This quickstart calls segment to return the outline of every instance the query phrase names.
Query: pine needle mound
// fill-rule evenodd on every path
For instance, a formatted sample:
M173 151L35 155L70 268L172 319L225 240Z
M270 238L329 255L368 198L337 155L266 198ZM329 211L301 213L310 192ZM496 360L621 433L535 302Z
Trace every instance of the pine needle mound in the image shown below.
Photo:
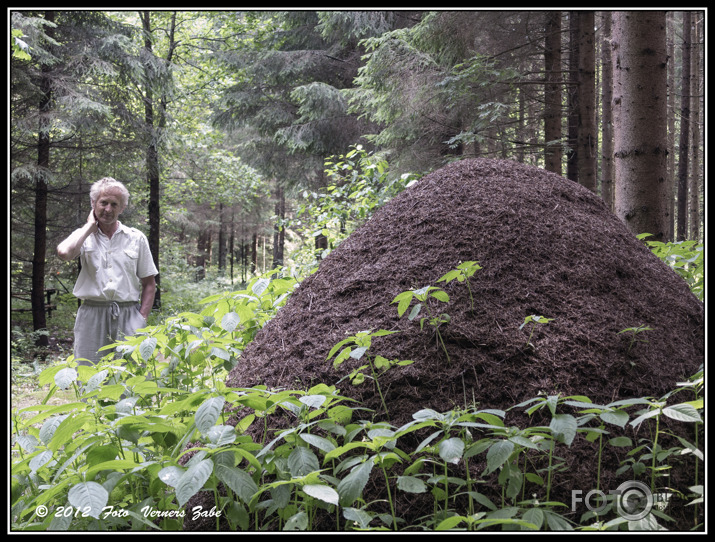
M691 294L685 282L649 251L606 207L601 199L578 184L540 169L506 160L474 159L453 163L429 175L387 204L329 255L315 274L305 280L277 316L259 333L227 380L228 386L245 387L263 384L271 388L306 389L316 383L334 384L359 364L344 363L337 372L326 358L333 345L362 330L400 330L395 334L374 340L371 352L389 359L415 360L413 365L393 369L381 378L392 424L407 422L415 411L428 407L441 412L476 402L483 408L506 409L538 394L585 395L602 404L619 399L646 396L660 397L679 381L695 373L704 360L704 312L702 303ZM440 329L449 357L449 362L431 327L397 316L397 306L390 303L399 292L428 285L441 285L450 296L449 304L436 303L435 310L449 314L451 321ZM474 309L465 283L436 284L436 280L462 262L475 260L482 266L470 280ZM354 388L345 379L339 389L381 414L380 400L369 381ZM553 319L548 325L537 325L528 345L530 326L519 329L526 316L534 314ZM641 324L652 328L629 350L629 335L618 332Z
M360 411L361 419L385 420L397 427L412 420L413 414L427 407L441 413L469 406L507 411L505 425L523 428L550 424L548 408L529 416L516 404L541 395L583 395L600 404L642 396L660 398L698 370L704 361L704 308L682 279L666 266L608 210L600 198L576 183L540 169L510 161L478 159L455 162L427 176L389 202L322 261L318 271L303 282L275 318L260 331L226 381L231 388L264 385L273 388L306 390L318 383L337 386L342 395L354 398L374 412ZM570 505L573 490L614 489L634 474L618 472L629 450L605 446L596 480L597 444L580 437L570 446L560 445L556 453L563 464L554 475L551 499ZM392 368L379 380L389 411L388 419L372 380L353 387L344 377L364 361L348 359L336 370L327 358L332 346L361 330L399 330L374 340L370 352L388 359L413 360L413 365ZM393 300L401 291L441 285L451 298L448 303L435 302L434 311L450 314L450 322L439 328L449 360L432 327L399 315ZM397 495L398 514L411 526L434 511L430 496ZM679 458L665 483L684 492L693 484L694 458ZM478 261L481 267L470 280L474 309L465 282L435 283L439 278L465 261ZM680 501L669 512L676 520L668 529L689 529L693 523L693 508ZM626 433L636 446L649 430L608 426L609 438ZM364 490L366 503L386 499L384 484L377 479ZM502 497L495 475L479 489L497 503ZM643 325L653 328L630 347L630 336L619 331ZM672 424L667 428L694 443L693 424ZM553 319L546 325L537 325L530 338L530 326L519 328L529 314ZM476 478L484 468L476 456L469 462ZM411 451L423 436L399 446ZM540 494L543 500L542 487L529 487L525 495ZM268 425L273 428L289 421L274 420ZM578 514L564 511L578 525ZM663 420L662 431L673 420Z

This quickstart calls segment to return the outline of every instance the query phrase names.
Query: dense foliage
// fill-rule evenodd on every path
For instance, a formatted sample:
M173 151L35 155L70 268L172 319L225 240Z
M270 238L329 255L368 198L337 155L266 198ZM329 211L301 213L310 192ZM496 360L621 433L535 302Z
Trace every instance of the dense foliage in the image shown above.
M308 530L331 516L335 529L479 529L493 527L554 530L653 529L668 525L668 507L658 508L644 519L630 520L614 513L620 505L616 497L574 522L565 516L570 504L550 501L549 492L559 472L554 461L559 449L581 438L607 446L632 449L622 469L648 475L651 493L666 502L673 497L661 477L678 456L691 453L704 462L699 443L679 439L681 445L665 449L659 444L661 416L689 424L703 424L703 372L676 386L667 397L623 400L606 405L593 404L586 396L533 398L513 407L531 414L545 408L552 415L549 426L509 427L502 422L505 412L468 405L443 413L427 409L414 413L413 421L400 427L371 420L371 414L347 399L329 382L307 390L229 389L223 384L228 370L240 360L241 350L281 305L297 283L292 279L277 275L255 279L247 289L203 299L200 313L183 313L144 330L117 347L122 359L107 358L95 367L80 367L72 357L42 372L39 383L50 387L43 403L12 412L11 526L19 530L182 530L187 522L210 518L216 529L265 530ZM432 494L435 514L406 526L393 506L398 492ZM388 492L389 513L360 497L371 475L380 476ZM366 357L371 343L358 336L335 346L332 354ZM609 428L639 427L651 423L647 438L609 437ZM696 504L702 501L702 470L693 471L690 494L678 496ZM479 492L481 482L494 477L503 488L500 503ZM59 389L74 389L74 401L51 407L46 401ZM294 420L289 427L276 430L269 424L278 411ZM415 450L400 447L404 437L419 431L423 436ZM210 494L211 508L187 505L200 491ZM475 477L468 465L482 456L487 468ZM404 362L389 363L377 356L383 370L397 370ZM524 494L527 482L541 489L534 497ZM227 424L229 413L239 416L236 426ZM549 467L530 470L544 458Z

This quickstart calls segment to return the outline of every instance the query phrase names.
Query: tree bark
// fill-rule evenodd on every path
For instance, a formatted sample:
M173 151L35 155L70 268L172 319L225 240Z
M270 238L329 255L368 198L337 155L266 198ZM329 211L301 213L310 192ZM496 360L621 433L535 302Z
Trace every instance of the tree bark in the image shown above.
M661 242L666 236L668 218L666 180L667 135L666 130L667 96L665 22L665 11L618 11L613 13L613 67L614 89L613 109L614 115L614 157L616 182L615 201L616 213L634 234L648 233Z
M612 124L613 120L611 106L613 90L613 85L610 40L611 36L611 12L602 12L602 27L603 31L602 46L602 115L601 124L602 128L601 141L601 184L602 198L608 207L613 211L613 194L614 190L613 173L613 135Z
M682 71L680 126L679 148L678 155L678 181L677 204L677 238L679 242L687 238L688 182L688 171L690 124L690 79L691 45L691 12L685 11L683 15Z
M700 42L700 22L697 18L693 21L692 51L691 86L691 139L690 146L692 150L691 163L691 173L689 178L690 230L689 239L698 240L700 236L700 170L699 144L700 134L700 81L699 74L702 73L700 69L700 56L699 52Z
M155 129L154 114L154 105L153 86L155 82L154 70L151 66L148 59L153 56L153 51L151 21L151 11L140 12L145 39L144 47L147 58L145 69L146 82L144 100L145 115L144 120L146 134L148 139L145 160L149 190L149 202L148 207L149 229L148 242L155 265L159 268L160 225L159 186L158 135ZM156 287L154 306L160 308L160 277L156 276Z
M47 203L48 187L46 177L49 171L50 149L51 144L49 131L50 127L49 116L52 102L51 67L43 63L41 67L41 77L40 82L41 96L39 104L40 122L37 146L38 154L38 169L35 180L34 239L32 280L31 297L33 325L33 330L37 331L46 329L45 299L44 299L47 219ZM48 335L37 335L36 345L42 347L49 345ZM55 11L46 11L45 18L49 23L53 23L55 19ZM53 25L48 25L46 31L48 38L54 38L54 29Z
M218 249L218 267L221 272L225 272L226 266L227 243L226 236L226 224L224 218L224 212L223 203L219 203L218 211L219 215Z
M284 224L285 212L285 196L283 187L277 185L276 192L276 196L275 213L277 217L277 221L274 227L273 266L271 267L275 268L283 266L284 260L284 252L285 230Z
M577 154L578 182L593 192L597 192L596 157L596 149L597 137L595 107L596 106L595 91L595 19L593 11L583 11L579 13L578 24L579 33L578 64L578 109Z
M554 11L547 14L547 20L545 42L545 101L544 128L546 145L545 150L545 170L562 175L561 126L562 113L561 72L561 12Z
M675 224L674 220L675 214L675 159L676 153L672 151L675 147L675 117L676 101L675 62L668 62L668 87L669 91L668 96L668 148L671 152L668 153L667 164L667 173L668 207L669 216L668 233L666 237L666 241L673 241L675 238ZM675 16L674 12L670 11L666 13L667 37L667 41L668 59L674 59L674 20Z
M569 79L567 103L567 136L568 146L566 168L566 174L567 178L578 183L578 114L579 108L578 75L579 45L578 33L579 27L579 11L569 11Z

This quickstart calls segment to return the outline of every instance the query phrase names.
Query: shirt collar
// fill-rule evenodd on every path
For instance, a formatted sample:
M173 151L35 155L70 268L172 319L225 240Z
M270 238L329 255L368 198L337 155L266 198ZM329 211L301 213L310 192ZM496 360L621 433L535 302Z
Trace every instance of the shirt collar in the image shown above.
M113 235L113 236L121 232L122 233L126 233L128 230L127 226L123 225L118 219L117 222L117 228ZM98 227L96 234L104 237L108 237Z

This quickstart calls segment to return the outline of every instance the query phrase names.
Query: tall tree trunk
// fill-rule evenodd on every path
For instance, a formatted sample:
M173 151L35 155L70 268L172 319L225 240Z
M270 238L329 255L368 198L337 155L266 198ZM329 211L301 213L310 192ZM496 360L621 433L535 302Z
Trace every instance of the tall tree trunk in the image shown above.
M49 117L52 103L52 91L50 77L51 66L43 64L41 69L39 114L40 122L37 146L38 154L38 171L35 177L34 243L31 297L33 330L37 331L46 329L46 320L44 294L45 284L46 239L47 221L47 203L48 187L46 178L49 172L50 148L50 121ZM48 336L39 334L36 339L36 346L46 347L49 343ZM55 16L55 11L46 11L45 20L54 24ZM46 30L48 38L52 39L54 35L54 27L50 23Z
M277 218L277 222L274 227L273 263L273 268L281 267L284 263L284 252L285 230L284 224L285 214L285 196L283 187L277 185L276 192L276 198L275 211Z
M224 214L223 203L219 203L219 222L218 245L218 265L220 272L225 272L226 266L227 241L226 238L226 226L224 218Z
M649 233L661 242L665 237L668 223L666 170L667 144L666 122L667 74L665 11L618 11L613 14L612 32L614 95L613 105L614 119L614 155L616 182L615 201L616 213L634 234Z
M206 227L200 231L197 238L197 253L195 261L196 271L195 275L196 283L204 279L206 275L206 268L210 260L211 231Z
M685 240L687 235L687 214L688 204L687 200L690 118L690 84L691 40L691 12L686 10L683 14L682 72L680 127L678 162L677 222L677 239L681 241Z
M148 137L145 161L147 173L147 180L149 187L149 202L148 206L149 222L149 229L148 242L155 266L159 269L160 228L159 183L158 133L155 128L153 87L156 76L150 60L153 56L153 51L151 21L151 12L147 10L140 13L142 21L145 41L144 47L147 58L145 66L146 85L144 99L145 116L144 121L146 133ZM156 276L157 287L154 302L154 307L160 307L160 277Z
M578 183L578 115L579 107L578 102L579 98L578 83L579 41L578 37L579 27L579 11L569 11L569 77L567 107L567 124L568 136L567 134L568 146L566 172L567 178Z
M609 209L613 210L613 194L614 190L613 173L613 145L612 112L611 107L613 88L611 53L609 43L611 36L611 12L605 11L602 15L602 27L603 31L602 48L602 115L601 124L602 128L601 143L602 154L601 165L601 178L602 198Z
M258 269L257 249L258 247L258 235L254 232L252 236L251 260L251 274L256 274Z
M689 239L698 240L700 236L700 160L699 156L700 98L700 60L699 50L700 46L700 22L696 14L693 23L692 49L691 88L692 99L691 108L691 145L692 151L689 189L690 199L690 232Z
M578 182L593 192L597 192L596 155L597 132L596 128L595 69L595 19L593 11L583 11L579 13L578 24L579 31L578 66L578 116L577 149Z
M668 153L667 164L668 171L667 175L668 205L669 219L667 241L673 241L675 238L675 195L676 191L675 174L675 139L675 116L677 88L675 77L675 61L668 62L668 86L669 90L668 97L668 149L671 151ZM675 40L674 23L675 15L673 11L668 11L666 15L667 32L667 47L669 59L674 59L674 46Z
M561 125L562 114L561 71L561 11L547 12L547 20L545 42L545 99L544 128L546 145L545 150L545 169L560 175L562 174L562 146L560 141L562 136Z

